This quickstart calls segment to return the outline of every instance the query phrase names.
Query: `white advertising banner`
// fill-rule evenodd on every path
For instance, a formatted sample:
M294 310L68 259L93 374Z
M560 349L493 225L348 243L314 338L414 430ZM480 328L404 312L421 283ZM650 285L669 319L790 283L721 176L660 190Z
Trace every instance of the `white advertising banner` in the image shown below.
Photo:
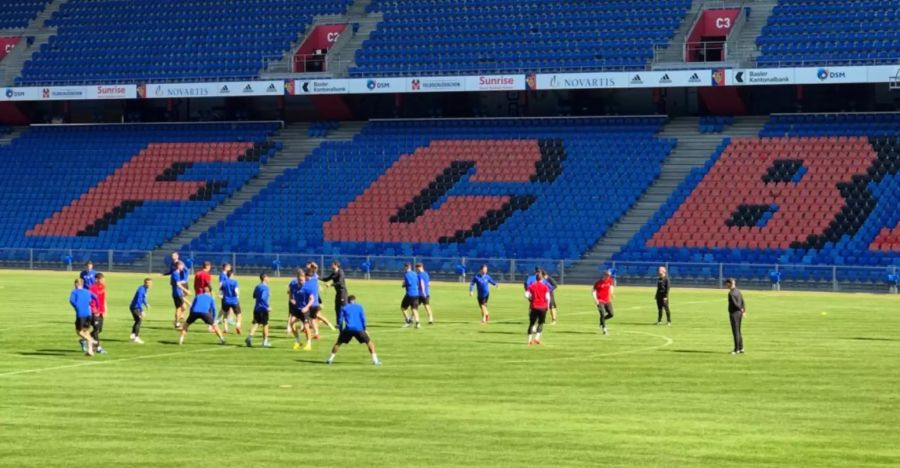
M349 83L347 79L316 79L312 80L296 80L293 84L293 89L288 85L288 94L293 95L333 94L345 94L349 93Z
M145 85L143 97L148 98L179 98L214 97L264 96L269 95L280 96L285 94L284 80L270 81L219 82L215 83L165 83L159 84L149 83Z
M348 79L348 92L354 94L392 93L401 93L408 92L409 88L409 82L410 78L373 78L369 79Z
M537 90L570 89L612 89L635 88L686 87L699 87L712 86L712 70L674 70L672 71L615 72L556 74L539 74L535 76L534 85Z
M900 81L900 65L892 65L888 66L873 66L867 68L867 81L873 83L896 82Z
M409 85L410 92L456 92L467 91L467 81L466 77L450 76L452 77L419 77L411 78Z
M764 68L762 69L737 69L731 70L727 75L726 84L736 86L759 85L779 85L794 84L796 80L795 68Z
M471 76L465 77L466 83L466 89L469 91L521 91L525 90L525 75L483 75L481 76Z
M120 99L133 99L137 97L137 85L93 85L91 86L57 86L6 88L3 93L2 99L9 101L42 101Z
M866 67L806 67L806 68L796 68L796 84L830 84L853 83L864 83L868 82L868 75Z

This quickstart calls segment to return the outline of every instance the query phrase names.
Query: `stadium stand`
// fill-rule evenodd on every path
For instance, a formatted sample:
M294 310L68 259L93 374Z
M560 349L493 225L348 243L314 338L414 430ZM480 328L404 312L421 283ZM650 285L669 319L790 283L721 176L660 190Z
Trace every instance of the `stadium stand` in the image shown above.
M691 5L691 0L587 2L564 2L545 0L524 2L515 0L420 1L374 0L368 10L383 12L384 20L356 54L356 67L350 70L351 75L402 75L419 73L462 74L501 72L566 71L607 68L624 69L643 69L652 57L654 46L667 46Z
M0 29L19 29L26 28L30 22L36 18L40 12L42 12L50 0L15 0L4 2L0 11Z
M780 0L756 42L763 54L757 59L760 66L781 66L860 63L897 63L900 58L900 9L896 0L869 0L857 1L835 0Z
M270 253L286 252L334 255L351 265L347 255L422 255L442 257L455 264L461 256L476 260L494 257L576 259L591 247L652 182L676 141L655 138L665 119L651 118L591 118L389 121L371 123L351 142L325 142L296 168L287 171L249 203L185 247L192 251L219 252L231 251ZM274 256L261 254L257 264L267 266ZM453 271L449 262L442 270ZM242 256L244 264L255 261Z
M254 123L250 124L197 124L46 126L34 126L7 145L0 148L0 158L5 164L0 176L0 209L4 214L4 223L0 224L0 245L10 248L147 250L170 238L240 187L258 172L260 162L270 157L279 148L268 141L268 135L279 127L278 123Z
M190 78L205 79L252 78L272 60L279 59L315 15L344 13L351 0L308 0L301 2L286 0L164 0L150 2L138 0L78 0L66 3L47 21L48 25L57 27L57 32L25 65L16 83L26 85L56 83L133 81L176 81Z
M801 265L809 267L783 272L786 278L814 281L830 281L834 272L830 269L816 269L815 265L839 265L865 267L900 267L898 233L900 186L900 114L774 115L757 138L725 140L703 168L694 170L659 211L613 259L619 261L674 262L708 263L703 266L679 266L679 275L714 277L712 261L744 265L726 274L759 280L768 276L771 264ZM884 270L847 268L837 272L849 281L883 281ZM630 266L633 274L652 275L653 266Z

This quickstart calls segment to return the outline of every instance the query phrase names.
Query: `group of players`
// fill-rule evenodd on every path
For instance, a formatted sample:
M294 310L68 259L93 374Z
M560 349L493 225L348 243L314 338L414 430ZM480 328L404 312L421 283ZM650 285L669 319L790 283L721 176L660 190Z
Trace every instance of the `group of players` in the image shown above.
M189 271L177 252L172 252L170 270L163 274L169 277L175 311L173 324L179 335L179 345L183 344L191 325L201 320L218 339L220 344L226 344L225 336L232 325L235 334L242 334L242 315L239 284L229 263L223 264L219 274L220 307L217 311L215 298L212 293L211 262L204 262L201 269L195 273L193 285L194 300L188 305L187 298L193 294L188 287ZM295 338L294 350L311 350L311 341L319 339L319 322L333 329L334 325L321 312L318 265L311 261L304 269L298 269L287 290L289 308L287 332ZM89 356L106 352L102 347L100 336L107 307L104 275L95 271L92 262L88 262L80 274L70 295L70 302L76 313L76 329L82 349ZM344 274L338 261L334 261L330 275L322 280L331 282L335 292L335 312L340 333L327 362L331 364L340 346L354 339L368 347L373 364L380 365L373 342L367 334L365 312L354 296L348 295ZM247 347L253 347L253 336L261 329L263 338L262 347L271 347L269 336L270 292L267 273L262 273L253 292L254 304L252 326L244 341ZM147 276L135 292L129 307L133 320L130 340L138 345L144 343L140 337L141 324L149 307L148 294L153 284L153 279ZM305 345L301 339L301 334L307 339Z
M339 262L334 261L329 276L321 279L327 287L333 287L336 324L331 322L322 312L317 263L311 262L297 272L287 289L288 303L287 333L294 338L293 350L311 350L312 341L320 338L319 325L323 324L334 330L336 325L340 332L327 363L331 363L340 346L354 339L368 347L373 363L379 364L374 343L368 335L364 310L348 292L344 273ZM172 252L169 271L163 274L169 277L175 311L173 325L179 333L179 344L183 344L190 326L200 319L223 345L230 325L238 336L242 333L242 318L239 284L229 263L222 264L219 275L220 314L216 308L216 302L212 292L211 263L206 261L194 275L193 288L194 298L189 307L186 298L193 293L188 287L189 271L177 252ZM105 279L103 274L95 271L91 262L87 262L85 269L75 281L75 287L69 297L76 314L76 329L82 349L89 356L104 352L100 338L107 309ZM558 284L544 269L539 267L523 281L524 293L529 305L528 345L540 345L548 312L554 326L558 321L558 311L555 294ZM424 307L429 325L434 325L434 315L430 302L430 277L423 264L404 264L402 285L405 293L400 305L404 327L420 328L419 306ZM244 341L247 347L253 347L253 337L261 328L264 348L272 347L269 336L270 293L267 274L262 273L253 292L254 304L252 326ZM607 323L613 316L614 278L608 269L593 286L592 295L599 314L599 326L603 335L609 335ZM488 306L491 286L500 286L489 274L487 265L482 265L469 284L470 296L476 295L483 326L491 320ZM147 297L154 280L148 276L136 290L130 304L133 321L130 339L134 343L143 344L140 334L142 321L149 306ZM744 353L740 332L740 319L746 313L742 298L733 279L729 281L729 311L735 345L734 353ZM661 325L664 312L667 325L671 326L671 313L669 307L669 279L665 267L659 267L656 295L657 325Z

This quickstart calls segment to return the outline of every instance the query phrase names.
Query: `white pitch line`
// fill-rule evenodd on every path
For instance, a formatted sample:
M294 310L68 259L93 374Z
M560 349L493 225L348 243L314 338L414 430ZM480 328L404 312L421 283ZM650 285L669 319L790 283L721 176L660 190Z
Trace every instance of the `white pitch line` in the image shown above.
M34 369L30 369L14 371L4 373L0 373L0 377L42 372L54 370L58 370L88 366L97 365L156 358L204 352L218 351L224 349L229 349L229 347L221 346L185 351L139 356L128 358L109 360L102 360L96 356L90 361L86 361L74 364L49 367Z

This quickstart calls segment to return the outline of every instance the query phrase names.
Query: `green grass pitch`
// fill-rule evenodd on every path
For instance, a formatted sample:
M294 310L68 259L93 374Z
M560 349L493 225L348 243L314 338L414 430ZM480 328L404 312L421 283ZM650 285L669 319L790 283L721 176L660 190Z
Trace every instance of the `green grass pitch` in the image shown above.
M109 355L87 358L79 352L67 298L74 273L4 272L0 279L0 466L184 466L188 467L259 466L810 466L817 467L898 466L900 455L900 303L896 296L745 292L749 314L744 324L747 355L732 357L724 290L672 290L673 327L653 326L656 316L651 289L619 287L609 337L600 336L588 286L563 286L558 293L560 324L546 327L543 347L526 347L526 305L519 284L503 284L491 297L492 324L479 326L477 307L462 283L435 283L432 292L437 325L417 330L400 328L400 282L349 280L350 291L364 304L383 366L373 367L363 345L345 345L332 367L323 364L336 334L326 331L310 352L293 352L284 333L286 279L272 280L274 349L244 348L242 339L229 334L227 346L219 346L203 326L194 326L184 346L178 346L167 279L156 275L142 346L128 342L131 319L126 306L143 275L109 274L109 313L103 338ZM242 275L243 308L249 320L254 277ZM324 291L326 304L330 304L332 291Z

